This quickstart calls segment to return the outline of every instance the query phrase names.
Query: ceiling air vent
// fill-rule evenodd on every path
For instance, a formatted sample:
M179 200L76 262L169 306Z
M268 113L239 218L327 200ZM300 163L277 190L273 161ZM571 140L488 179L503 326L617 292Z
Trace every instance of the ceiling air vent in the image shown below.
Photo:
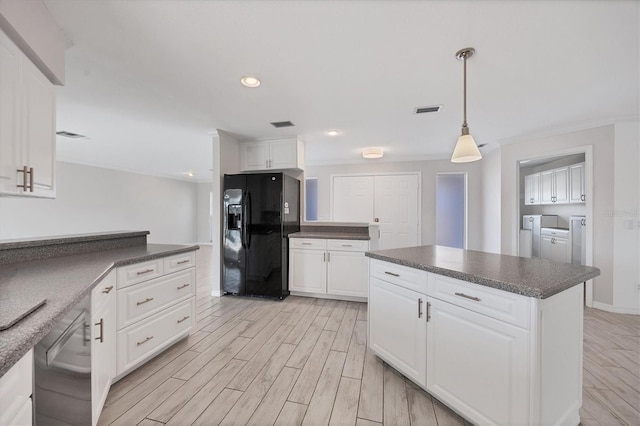
M414 113L416 114L431 113L440 111L440 109L444 106L442 105L435 105L437 106L432 106L416 107Z
M276 128L290 127L295 126L291 121L282 121L280 122L271 122L270 124Z
M56 132L57 135L69 138L77 139L80 138L86 138L86 136L80 134L72 133L74 132L63 131L60 131Z

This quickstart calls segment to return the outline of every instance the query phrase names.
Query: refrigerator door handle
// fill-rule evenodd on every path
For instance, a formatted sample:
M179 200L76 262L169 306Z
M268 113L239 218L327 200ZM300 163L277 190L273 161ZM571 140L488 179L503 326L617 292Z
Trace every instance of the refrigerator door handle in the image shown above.
M247 220L246 197L247 193L246 192L242 194L241 210L242 220L240 230L240 236L242 248L245 249L247 248L246 243L246 226Z
M245 201L246 210L244 216L244 224L245 228L244 233L244 239L246 248L249 249L251 244L251 232L250 227L252 222L251 213L252 208L251 203L251 197L250 192L247 191L244 199Z

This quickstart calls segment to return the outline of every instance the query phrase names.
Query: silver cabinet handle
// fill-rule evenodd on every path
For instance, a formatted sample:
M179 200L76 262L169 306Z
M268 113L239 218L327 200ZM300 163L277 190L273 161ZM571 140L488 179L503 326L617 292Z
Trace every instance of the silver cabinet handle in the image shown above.
M342 244L342 247L353 247L353 245L349 244Z
M533 222L534 220L533 216L532 218L531 216L529 219L529 222Z
M530 203L533 203L534 202L534 198L530 198Z
M388 275L395 276L393 277L398 277L401 275L391 272L387 271L383 272Z
M327 262L330 262L330 252L327 252Z
M179 261L178 260L177 265L186 264L184 263L189 263L190 261L188 258L187 260Z
M475 301L481 301L481 299L477 297L467 295L463 293L455 292L454 294L457 296L461 297Z
M304 242L300 244L305 245L310 245L308 246L312 245L312 243Z
M17 172L23 173L23 185L15 185L19 188L21 188L25 191L34 192L34 177L33 179L34 171L33 167L29 168L24 165L22 169L17 169Z
M427 316L426 321L429 322L431 318L431 302L427 302Z
M585 201L585 194L581 194L580 199L582 200L580 201Z
M156 269L148 269L146 270L137 272L137 275L141 275L146 274L152 272L156 271L154 270Z
M584 219L581 219L581 225L584 226L586 225L586 219L582 218Z
M191 317L189 316L185 316L181 319L177 320L177 323L181 323L188 319L189 318Z
M421 318L422 316L422 305L423 301L420 297L418 300L418 318Z
M115 286L107 286L109 287L105 287L102 291L102 293L109 294L110 292L114 287Z
M190 286L190 283L186 283L182 285L177 287L177 290L180 290L189 286Z
M138 302L137 301L137 306L142 305L151 301L155 299L153 298L146 298L145 300Z
M104 332L103 334L104 328L104 321L102 317L99 322L94 324L95 325L100 327L100 333L99 337L96 337L95 340L99 340L101 344L103 341Z
M30 178L30 192L34 192L34 171L33 167L31 167L29 172Z
M155 337L153 336L149 336L151 337L146 337L144 340L137 342L137 346L139 346L153 339Z

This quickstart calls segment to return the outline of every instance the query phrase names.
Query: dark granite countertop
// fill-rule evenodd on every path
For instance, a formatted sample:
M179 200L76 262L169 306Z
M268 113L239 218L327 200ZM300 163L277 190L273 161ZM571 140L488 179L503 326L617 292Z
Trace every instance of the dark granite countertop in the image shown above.
M117 239L148 235L150 231L113 231L109 232L81 234L57 236L21 239L4 240L0 240L0 250L6 250L18 248L29 248L45 246L93 241L113 239Z
M7 330L0 332L0 377L14 365L20 358L40 341L53 327L54 323L60 319L115 267L136 263L195 250L200 248L196 245L187 246L183 245L148 244L87 253L0 265L0 310L4 304L11 303L21 294L31 297L40 296L46 298L46 304Z
M439 246L421 246L369 252L365 255L371 258L398 264L474 283L525 296L544 299L600 275L600 270L594 267L552 262L544 259L526 258Z
M323 239L337 239L360 240L371 240L368 234L355 233L335 232L310 232L302 231L298 232L289 234L289 238L300 238Z

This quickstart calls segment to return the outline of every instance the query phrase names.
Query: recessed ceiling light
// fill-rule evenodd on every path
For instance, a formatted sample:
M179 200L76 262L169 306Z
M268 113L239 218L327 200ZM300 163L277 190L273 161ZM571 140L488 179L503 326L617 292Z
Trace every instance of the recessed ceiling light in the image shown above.
M241 78L241 84L242 84L247 87L254 88L260 86L261 82L258 78L251 76L245 76Z
M336 136L342 133L340 131L336 129L332 129L325 132L330 136Z
M190 177L193 177L194 175L195 174L191 171L190 171L183 173Z
M362 154L363 158L368 159L375 159L383 157L383 149L380 147L371 147L367 148L363 148Z

